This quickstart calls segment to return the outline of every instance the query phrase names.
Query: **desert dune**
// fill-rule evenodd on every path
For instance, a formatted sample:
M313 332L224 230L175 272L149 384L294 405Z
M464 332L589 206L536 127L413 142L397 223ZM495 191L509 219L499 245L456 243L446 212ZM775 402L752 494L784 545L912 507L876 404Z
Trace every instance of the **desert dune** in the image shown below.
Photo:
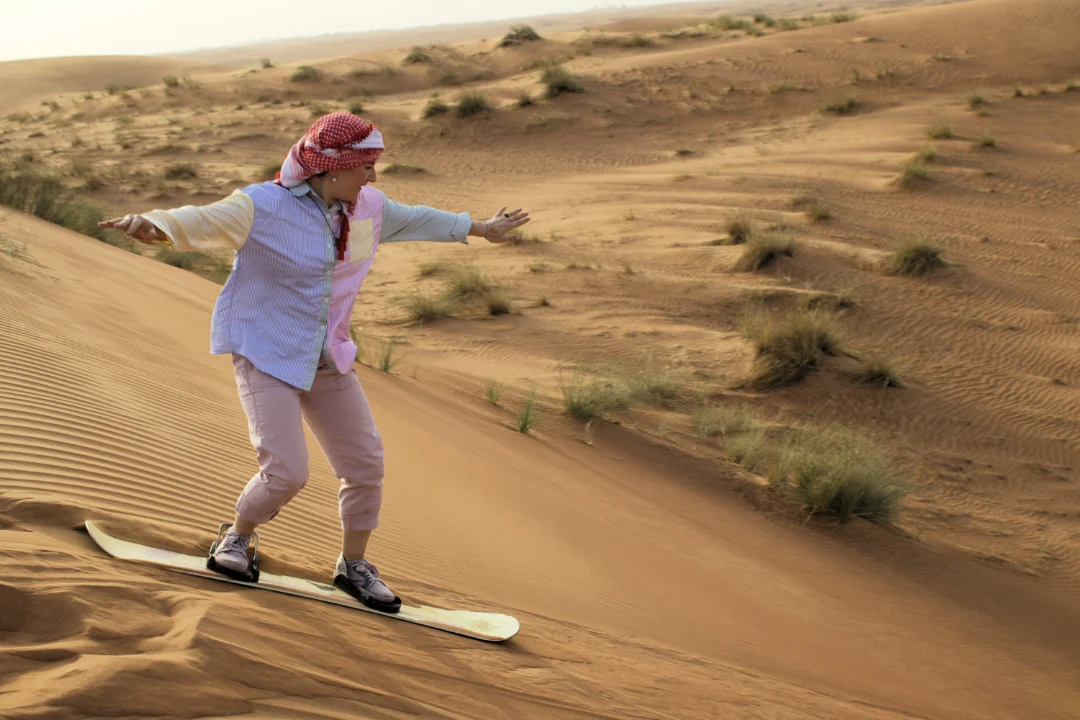
M186 256L133 245L114 233L92 238L16 207L0 206L0 718L804 718L1063 719L1080 715L1080 314L1077 192L1080 187L1080 6L1069 0L979 0L942 4L866 3L852 10L795 2L610 10L533 22L543 39L498 47L510 24L398 32L358 53L336 37L164 57L0 62L0 197L17 200L11 184L44 175L109 215L208 202L263 179L319 113L353 108L387 135L378 184L392 199L487 216L503 205L527 207L535 218L514 245L407 243L383 246L353 313L359 373L386 446L385 508L369 554L407 603L508 613L522 621L520 635L496 646L308 600L218 583L108 558L79 527L89 517L128 540L202 556L256 466L229 359L207 354L210 315L229 257ZM325 582L338 552L337 480L311 438L312 474L307 488L259 533L265 569ZM835 512L810 513L790 473L798 449L829 455L850 435L907 491L890 512L841 522ZM762 318L811 317L832 333L795 382L769 382ZM574 388L622 395L591 418L566 412ZM557 65L582 92L548 93L540 73ZM908 276L895 263L916 258L940 268ZM540 423L520 432L528 402ZM762 247L776 256L746 265Z

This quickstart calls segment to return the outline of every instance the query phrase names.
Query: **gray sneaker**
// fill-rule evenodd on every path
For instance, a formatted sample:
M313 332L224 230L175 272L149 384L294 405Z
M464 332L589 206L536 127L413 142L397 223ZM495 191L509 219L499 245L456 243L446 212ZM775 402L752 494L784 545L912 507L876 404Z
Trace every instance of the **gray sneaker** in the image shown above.
M347 561L340 555L335 570L334 585L343 590L367 606L384 612L395 613L400 609L401 601L382 580L376 567L365 559Z
M212 551L210 559L207 565L209 569L214 570L234 579L249 581L256 581L257 577L248 551L252 536L237 533L230 527L228 531L224 533L216 543Z

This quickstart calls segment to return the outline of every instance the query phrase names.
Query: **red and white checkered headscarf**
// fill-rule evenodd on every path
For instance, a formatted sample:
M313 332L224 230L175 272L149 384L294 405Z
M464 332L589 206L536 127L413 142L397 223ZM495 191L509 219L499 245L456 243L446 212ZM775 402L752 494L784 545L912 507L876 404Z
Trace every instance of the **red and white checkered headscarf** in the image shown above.
M290 150L274 182L287 188L295 187L313 176L326 171L345 170L376 162L384 149L382 134L374 127L356 116L346 112L336 112L321 117L315 121L306 133ZM348 213L353 210L354 200L341 215L340 238L336 239L337 259L344 260L349 231Z
M377 161L384 149L383 136L377 129L360 118L347 112L335 112L321 117L315 121L305 134L290 150L275 181L286 187L293 187L322 172L333 170L346 170Z

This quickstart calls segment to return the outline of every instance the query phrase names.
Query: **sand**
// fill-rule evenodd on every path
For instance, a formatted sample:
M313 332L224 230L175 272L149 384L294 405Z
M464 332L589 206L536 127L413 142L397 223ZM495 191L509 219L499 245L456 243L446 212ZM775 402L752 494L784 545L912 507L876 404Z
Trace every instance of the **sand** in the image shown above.
M525 205L536 218L519 246L409 244L384 248L353 315L369 363L357 366L387 447L386 506L369 554L405 601L510 613L522 620L520 636L495 646L321 604L110 560L76 527L91 516L120 537L202 554L255 466L228 359L207 355L209 317L219 286L196 275L0 207L0 716L7 718L996 718L1075 718L1080 711L1080 541L1077 209L1080 92L1069 91L1080 8L1064 0L977 0L947 6L862 9L860 20L756 38L661 40L650 48L599 47L568 65L585 79L587 93L512 107L523 89L540 96L529 61L566 52L581 33L568 29L535 46L506 51L467 37L438 51L438 67L410 68L391 81L349 76L350 69L398 63L410 43L366 55L304 58L342 80L297 87L288 64L254 73L219 65L190 70L200 87L103 95L118 71L0 95L6 112L45 112L46 117L0 121L0 151L61 172L95 199L117 212L207 202L249 182L310 123L313 103L337 108L370 82L366 112L391 140L385 161L424 166L424 174L383 174L378 185L396 199L488 215L503 204ZM779 425L840 423L870 431L918 491L906 499L896 528L810 521L780 505L751 472L725 460L721 442L695 436L686 408L643 408L590 428L559 413L559 382L576 363L638 362L646 352L714 404L753 408ZM758 393L739 388L754 358L738 322L749 302L778 307L853 289L858 305L841 312L849 347L895 361L907 387L888 391L853 385L840 358L791 388ZM265 568L325 580L337 555L336 481L314 443L309 487L261 532ZM494 318L468 313L418 327L406 321L401 296L441 288L451 263L471 263L506 285L515 312ZM760 274L730 271L741 248L713 244L734 212L793 231L797 253ZM500 108L482 118L418 120L438 71L490 70L476 83ZM942 244L951 266L926 280L888 276L874 267L898 242L920 233ZM934 142L933 180L908 190L894 184L901 165L926 144L926 127L945 120L955 137ZM543 422L528 436L515 431L515 411L535 386ZM392 374L369 366L391 336L406 354ZM809 194L829 204L833 219L813 224L792 200ZM679 27L671 10L625 25L629 33ZM820 104L855 91L859 112L843 118L819 111ZM165 180L163 169L180 161L199 165L198 178ZM507 384L498 407L483 399L490 378ZM986 116L968 109L970 92L987 97ZM417 268L436 261L445 267L426 277Z

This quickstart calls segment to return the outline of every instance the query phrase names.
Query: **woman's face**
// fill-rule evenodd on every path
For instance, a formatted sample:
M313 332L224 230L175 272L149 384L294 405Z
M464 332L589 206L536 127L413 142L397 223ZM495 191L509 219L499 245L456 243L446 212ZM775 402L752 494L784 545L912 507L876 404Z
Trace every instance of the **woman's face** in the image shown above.
M333 175L336 179L334 185L334 193L337 199L350 202L354 201L364 186L377 180L375 169L375 165L371 163L346 170L336 171Z

